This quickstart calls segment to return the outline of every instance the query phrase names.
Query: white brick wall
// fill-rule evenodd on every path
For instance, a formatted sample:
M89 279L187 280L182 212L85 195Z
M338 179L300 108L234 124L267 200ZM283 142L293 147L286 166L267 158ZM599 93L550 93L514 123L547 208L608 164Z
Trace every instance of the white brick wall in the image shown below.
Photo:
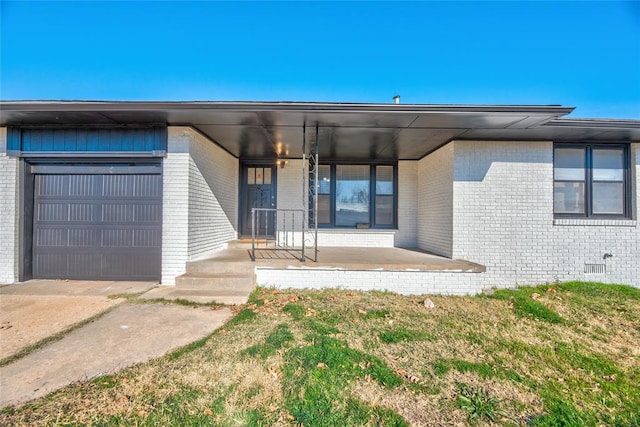
M355 229L323 229L318 231L318 246L323 247L394 247L394 243L396 231L394 230Z
M302 159L289 159L285 168L277 168L277 208L282 209L303 209L305 206L302 195L303 190L302 173Z
M418 205L418 161L398 161L398 206L397 210L398 220L398 231L395 236L395 247L414 248L418 246L417 211Z
M461 295L479 293L483 288L483 273L422 272L408 271L351 271L315 268L305 269L270 269L256 268L257 285L282 289L290 288L297 289L322 289L328 287L355 290L385 290L407 295L436 294Z
M480 263L487 267L485 286L510 286L526 283L530 284L558 280L591 280L624 283L640 287L640 234L636 221L553 221L553 163L551 142L485 142L458 141L453 143L455 156L453 215L453 258L461 258ZM640 183L635 169L640 162L638 144L632 144L632 158L634 162L634 199L637 200ZM584 263L606 263L607 273L603 275L589 275L584 273ZM613 253L613 258L603 261L604 253Z
M453 251L452 247L453 243L453 169L454 147L451 143L426 156L418 162L417 207L417 242L419 247L432 253L448 257L452 256Z
M189 248L188 255L190 260L205 256L222 247L229 241L237 238L239 168L238 160L206 138L193 130L188 129L183 131L188 133L190 138L189 151L190 155L189 174Z
M19 163L18 159L7 157L6 153L7 135L7 129L4 127L0 127L0 237L0 284L13 283L18 280L18 232L19 228L18 201L19 188L18 183Z
M185 270L185 264L188 260L189 214L188 209L189 197L189 167L190 161L188 152L175 152L183 149L188 151L188 147L179 147L175 140L170 135L168 146L168 153L163 162L163 228L162 233L163 237L162 250L162 284L174 284L176 276L183 274Z
M229 154L191 128L185 127L169 127L168 132L168 154L163 163L163 231L162 266L162 284L175 284L175 277L184 273L186 262L204 256L221 247L228 241L236 238L238 170L238 161Z

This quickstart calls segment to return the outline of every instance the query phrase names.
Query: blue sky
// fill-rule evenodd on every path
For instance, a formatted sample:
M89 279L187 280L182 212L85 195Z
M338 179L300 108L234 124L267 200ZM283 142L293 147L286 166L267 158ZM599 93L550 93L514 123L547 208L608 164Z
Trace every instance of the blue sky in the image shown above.
M330 101L341 102L392 102L392 95L401 94L403 103L488 104L560 104L578 107L572 117L640 118L640 2L417 2L413 3L359 2L338 3L204 2L1 2L0 99L21 99Z

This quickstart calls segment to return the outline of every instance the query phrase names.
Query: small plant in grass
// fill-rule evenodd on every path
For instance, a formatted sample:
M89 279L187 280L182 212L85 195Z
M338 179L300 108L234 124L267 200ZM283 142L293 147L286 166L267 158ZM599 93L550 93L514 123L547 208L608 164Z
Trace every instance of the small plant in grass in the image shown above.
M394 343L399 343L404 341L408 342L413 341L428 341L433 340L433 337L429 334L423 331L410 330L402 327L397 328L385 330L379 333L379 337L382 342L387 344Z
M256 313L252 310L244 308L240 311L232 318L226 323L225 327L229 327L243 322L252 320L257 317Z
M457 382L458 394L456 401L456 406L468 413L468 421L475 422L486 420L497 422L498 417L504 417L505 413L499 408L499 400L491 396L481 387L475 388L463 383Z
M524 287L516 290L499 290L488 296L492 298L512 301L514 313L518 316L525 318L532 318L550 323L561 323L563 320L560 315L532 297L536 288L528 287Z
M276 353L276 351L284 346L288 342L293 341L294 337L289 328L288 325L283 323L277 326L274 332L270 334L262 344L257 344L247 348L244 352L251 356L260 356L263 360Z
M363 313L362 316L366 319L382 319L386 318L390 316L390 311L386 309L375 309L367 311L364 315Z
M302 320L305 316L306 312L306 308L301 304L295 303L287 303L283 308L283 312L290 314L295 320Z

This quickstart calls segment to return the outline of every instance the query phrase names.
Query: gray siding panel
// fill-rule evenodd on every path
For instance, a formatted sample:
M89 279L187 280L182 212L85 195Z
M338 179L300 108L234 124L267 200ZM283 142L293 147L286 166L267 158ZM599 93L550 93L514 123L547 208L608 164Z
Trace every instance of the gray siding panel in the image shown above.
M36 174L34 202L33 277L108 280L160 280L162 228L162 175L109 174Z

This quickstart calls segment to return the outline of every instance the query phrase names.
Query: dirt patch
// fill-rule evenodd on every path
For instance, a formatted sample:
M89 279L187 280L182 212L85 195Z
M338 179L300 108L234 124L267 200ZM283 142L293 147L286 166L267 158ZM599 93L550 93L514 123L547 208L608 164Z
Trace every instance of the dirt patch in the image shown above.
M120 303L122 299L112 299L102 296L63 296L41 295L0 295L0 359L7 357L26 347L63 330L74 324L90 317Z

